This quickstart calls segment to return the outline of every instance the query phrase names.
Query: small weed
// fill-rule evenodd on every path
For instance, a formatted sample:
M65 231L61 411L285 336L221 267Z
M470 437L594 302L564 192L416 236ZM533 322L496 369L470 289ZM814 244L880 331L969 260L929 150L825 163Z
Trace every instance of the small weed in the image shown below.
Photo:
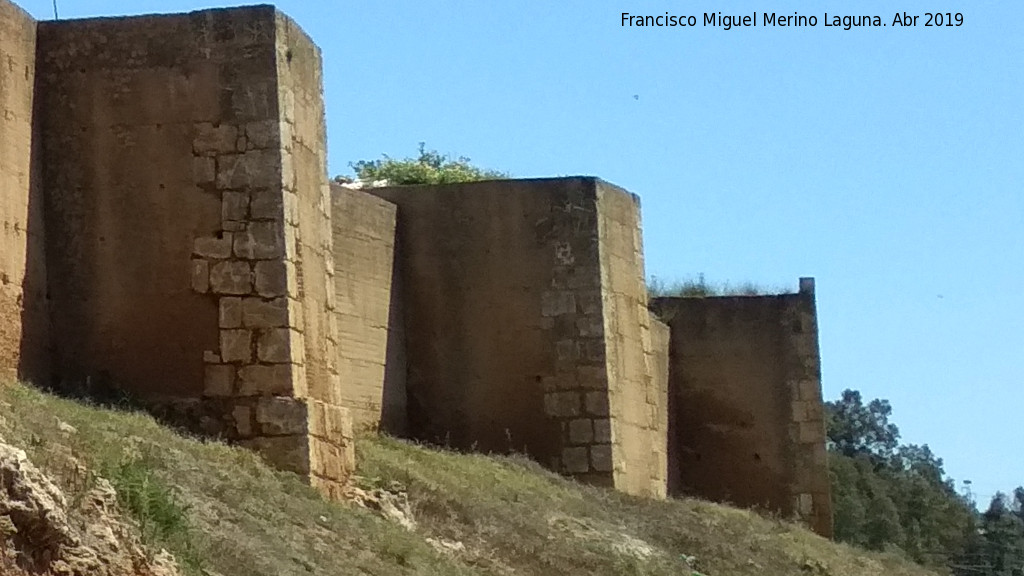
M150 465L141 459L126 459L103 470L103 476L109 479L116 491L121 505L128 511L138 524L142 541L148 548L156 548L162 545L174 548L179 554L179 560L186 568L198 572L201 568L192 538L188 517L188 508L180 502L174 491L155 475Z

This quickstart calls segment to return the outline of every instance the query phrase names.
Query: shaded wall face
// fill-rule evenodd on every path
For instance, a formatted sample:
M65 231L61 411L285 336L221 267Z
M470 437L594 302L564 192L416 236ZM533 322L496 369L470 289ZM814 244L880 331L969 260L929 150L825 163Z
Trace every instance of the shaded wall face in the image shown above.
M340 341L338 361L338 370L341 380L341 401L351 410L356 428L386 430L400 433L404 427L406 403L406 391L403 378L405 370L404 358L394 356L390 359L395 375L385 380L389 342L401 338L404 346L404 337L398 325L394 334L389 334L389 320L392 316L392 280L394 268L396 206L363 191L347 189L339 186L332 190L333 253L335 265L335 290Z
M199 406L198 424L255 448L280 468L301 473L330 495L336 494L353 466L351 422L337 395L329 193L326 170L319 50L293 22L268 6L165 16L54 22L41 24L38 56L41 121L50 279L57 376L70 384L107 380L161 406Z
M207 294L251 295L255 263L241 256L266 257L279 248L280 225L270 220L254 225L259 194L280 188L273 9L212 11L183 15L39 23L38 102L48 229L47 246L57 377L74 382L87 378L124 385L143 397L198 396L204 394L204 353L246 362L255 343L218 329L218 301Z
M831 536L831 512L825 442L813 293L758 297L657 298L652 306L671 327L670 393L672 397L669 426L670 494L696 496L746 507L759 507L804 518L820 534Z
M592 180L577 178L527 181L498 181L456 185L399 187L368 190L398 206L398 238L408 364L409 427L411 436L460 448L500 452L523 451L565 473L611 478L610 456L598 471L593 470L589 448L597 434L609 437L594 188ZM604 430L578 424L602 419Z
M667 352L664 335L657 326L653 335L647 302L640 220L639 199L632 194L603 182L597 182L600 245L601 283L604 305L603 330L608 376L608 398L611 429L610 437L615 487L632 494L665 496L665 466L664 437L666 431L660 420L667 409L667 392L660 388L653 355Z
M19 9L5 0L0 0L0 377L42 378L46 362L47 333L46 328L44 238L42 218L42 206L33 151L33 95L35 76L36 22Z

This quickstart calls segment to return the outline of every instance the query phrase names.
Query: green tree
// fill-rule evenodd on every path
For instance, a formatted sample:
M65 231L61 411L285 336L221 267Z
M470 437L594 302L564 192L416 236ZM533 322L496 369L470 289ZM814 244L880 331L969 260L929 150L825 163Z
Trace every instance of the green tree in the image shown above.
M509 178L508 174L501 172L482 168L472 165L469 158L459 157L454 159L435 150L426 150L425 143L419 143L418 158L395 159L385 155L379 160L365 160L351 163L350 167L355 171L354 179L368 182L385 180L391 185L442 184ZM352 182L352 177L339 176L334 179L339 182Z
M945 475L942 459L936 456L927 445L901 444L899 430L890 420L892 408L887 401L878 399L865 403L859 391L845 390L839 400L826 403L835 532L837 540L876 550L897 549L919 563L937 567L949 566L967 557L978 542L976 514L971 503L956 492L954 482Z
M984 540L984 556L991 568L989 573L993 576L1024 576L1024 521L1021 517L1021 490L1018 488L1013 499L1002 493L997 493L993 498L987 511L982 515L981 528Z
M893 457L900 437L898 427L889 421L892 409L888 401L876 399L865 405L859 391L846 389L838 401L825 403L828 433L828 439L833 450L851 458L859 454L871 455L880 460L887 460Z

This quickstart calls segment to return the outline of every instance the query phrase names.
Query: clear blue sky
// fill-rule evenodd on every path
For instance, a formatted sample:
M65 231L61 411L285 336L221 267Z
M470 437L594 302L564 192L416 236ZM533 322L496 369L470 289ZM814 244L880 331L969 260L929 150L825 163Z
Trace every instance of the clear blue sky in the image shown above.
M956 480L971 479L980 498L1024 483L1024 425L1024 152L1024 3L1012 1L867 1L830 3L858 7L846 14L878 14L889 25L896 11L922 15L916 28L824 28L822 3L810 0L739 2L551 0L323 2L288 0L277 5L299 22L323 49L331 173L347 172L349 161L414 154L418 142L521 177L587 174L602 177L642 195L648 274L668 279L705 275L710 280L792 286L801 274L817 277L824 390L833 399L846 387L891 400L905 442L929 443ZM691 14L714 7L725 13L779 12L818 16L814 28L621 28L621 12ZM184 11L221 5L195 0L116 2L109 0L58 0L62 17ZM964 14L963 27L925 28L923 13L937 7ZM51 0L22 0L20 4L38 18L52 17Z

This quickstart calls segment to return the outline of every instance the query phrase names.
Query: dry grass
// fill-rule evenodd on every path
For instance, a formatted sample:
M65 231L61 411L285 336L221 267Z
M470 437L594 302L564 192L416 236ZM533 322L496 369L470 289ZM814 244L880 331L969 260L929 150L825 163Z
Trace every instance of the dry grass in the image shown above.
M711 576L854 575L925 576L932 573L894 557L881 556L833 544L789 523L696 500L655 502L579 485L545 471L526 459L458 454L434 450L391 439L367 436L359 441L360 482L367 486L400 485L407 488L418 526L413 533L354 506L325 502L293 475L272 471L251 453L220 444L181 437L144 415L100 409L52 397L18 384L0 389L0 435L21 447L69 493L79 494L90 481L74 471L76 459L95 471L129 462L162 490L169 487L163 506L184 512L186 522L176 523L167 535L156 529L151 544L165 546L189 562L189 570L197 575L203 570L224 575L397 574L524 574L689 576L695 570ZM451 553L438 552L427 540L458 542L463 548ZM59 431L58 419L78 429L74 434Z

